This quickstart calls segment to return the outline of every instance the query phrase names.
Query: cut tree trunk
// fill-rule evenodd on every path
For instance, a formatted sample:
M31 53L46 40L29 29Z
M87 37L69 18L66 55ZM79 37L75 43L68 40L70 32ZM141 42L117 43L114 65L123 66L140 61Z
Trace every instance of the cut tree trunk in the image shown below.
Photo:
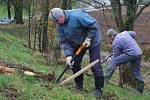
M129 85L134 88L136 88L136 82L133 72L133 70L129 63L125 63L127 64L123 64L122 71L122 77L123 83Z
M55 79L55 78L54 74L49 73L47 74L42 73L40 72L36 72L32 69L25 67L22 66L13 68L2 66L0 64L0 72L1 74L14 73L18 72L24 75L28 76L32 76L39 80L46 81L50 81L54 79Z
M14 73L15 72L15 68L12 68L0 66L0 73Z

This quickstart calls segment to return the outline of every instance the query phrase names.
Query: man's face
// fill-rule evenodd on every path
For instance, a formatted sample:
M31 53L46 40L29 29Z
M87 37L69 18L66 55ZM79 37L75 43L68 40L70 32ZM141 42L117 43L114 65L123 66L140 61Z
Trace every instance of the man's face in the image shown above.
M115 36L112 36L111 38L112 42L115 38Z
M64 25L65 20L65 16L61 16L57 21L57 23L62 25L63 23Z
M112 43L115 38L115 36L113 36L111 37L108 38L112 41L109 41Z

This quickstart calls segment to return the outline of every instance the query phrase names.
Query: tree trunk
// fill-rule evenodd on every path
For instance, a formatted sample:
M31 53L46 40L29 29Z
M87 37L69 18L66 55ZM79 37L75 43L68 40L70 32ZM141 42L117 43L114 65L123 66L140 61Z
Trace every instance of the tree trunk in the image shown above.
M49 46L48 33L48 23L49 9L49 0L43 0L43 5L44 3L43 10L43 16L44 14L43 21L43 31L42 34L43 32L42 43L42 52L47 53L49 52Z
M124 29L123 21L122 16L122 10L120 0L111 0L112 13L115 20L115 22L117 26L119 32L123 31Z
M34 45L33 43L34 52L36 50L36 46L37 34L38 24L36 24L34 34Z
M120 0L111 0L112 13L115 20L115 22L119 32L123 31L124 28L122 16L122 10ZM123 87L123 83L122 74L122 66L119 66L119 86L122 87Z
M123 77L122 73L123 69L121 68L124 66L120 65L119 68L119 86L122 87L123 87L123 78L121 77Z
M42 41L42 16L41 16L39 21L38 30L38 47L40 52L42 52L42 47L41 49L42 45L41 47Z
M7 0L7 8L8 18L11 19L11 4L10 0Z
M115 22L117 26L119 32L121 32L125 30L133 30L134 20L135 15L137 7L136 9L136 1L137 0L126 0L126 2L124 2L128 4L126 4L127 6L127 10L126 15L127 13L127 17L124 23L122 17L123 16L122 13L122 9L121 5L120 0L111 0L111 3L113 16L115 20ZM119 76L120 74L119 84L122 88L123 86L123 84L127 84L132 86L136 86L135 83L134 77L131 67L126 66L129 65L128 63L126 64L122 64L124 65L119 66ZM133 6L130 5L134 5L135 10L134 8L133 10ZM134 2L135 4L133 4Z
M72 9L72 0L68 0L67 8L70 9Z
M127 63L122 65L123 66L122 69L122 77L123 83L128 85L134 88L136 88L136 84L135 77L134 76L132 66L131 68L130 63Z
M135 22L136 12L138 7L137 6L137 0L126 0L125 4L126 2L126 10L127 8L126 15L126 19L124 23L124 30L130 31L133 30L134 22ZM131 68L130 63L125 63L127 64L123 64L123 69L122 74L123 82L133 87L136 87L136 83L135 78L134 76L132 66Z
M127 11L126 12L126 19L124 25L124 30L133 30L134 22L135 22L136 12L138 7L137 4L137 0L126 0L125 4L126 3L127 3L126 6ZM130 5L129 6L129 4L130 4ZM131 7L131 5L132 5L132 6Z
M15 14L14 19L16 20L16 24L23 24L23 19L22 15L23 9L23 0L14 0L14 10Z
M32 48L31 45L31 9L30 5L31 7L31 3L28 7L28 19L29 17L28 22L28 45L30 49Z

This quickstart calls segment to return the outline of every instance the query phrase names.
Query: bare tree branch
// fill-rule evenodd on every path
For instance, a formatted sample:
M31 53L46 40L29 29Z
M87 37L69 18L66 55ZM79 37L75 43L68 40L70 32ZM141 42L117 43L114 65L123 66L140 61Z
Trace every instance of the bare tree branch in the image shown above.
M84 0L75 0L71 2L78 2L76 1L82 2L95 8L103 11L104 9L105 11L106 12L111 13L111 11L108 7L108 5L107 7L104 3L103 5L102 3L95 0L93 0L94 2L100 5L101 6L97 6L92 4L91 3ZM100 9L101 8L103 9ZM105 10L105 8L106 8L106 9Z
M112 9L112 13L114 17L115 22L117 26L119 32L123 31L124 27L123 23L122 12L121 4L119 0L110 0Z
M150 1L142 7L136 14L135 19L135 21L138 17L143 11L143 10L149 6L150 6Z

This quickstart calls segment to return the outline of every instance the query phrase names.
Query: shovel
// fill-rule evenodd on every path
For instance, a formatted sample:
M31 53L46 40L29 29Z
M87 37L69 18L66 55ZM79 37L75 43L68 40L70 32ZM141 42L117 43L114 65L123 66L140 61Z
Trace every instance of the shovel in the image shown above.
M75 54L71 61L71 64L73 62L77 55L78 56L86 46L82 45L81 45ZM72 66L67 65L63 72L61 74L56 81L57 82L59 82L62 76L63 76L67 69L71 67Z

